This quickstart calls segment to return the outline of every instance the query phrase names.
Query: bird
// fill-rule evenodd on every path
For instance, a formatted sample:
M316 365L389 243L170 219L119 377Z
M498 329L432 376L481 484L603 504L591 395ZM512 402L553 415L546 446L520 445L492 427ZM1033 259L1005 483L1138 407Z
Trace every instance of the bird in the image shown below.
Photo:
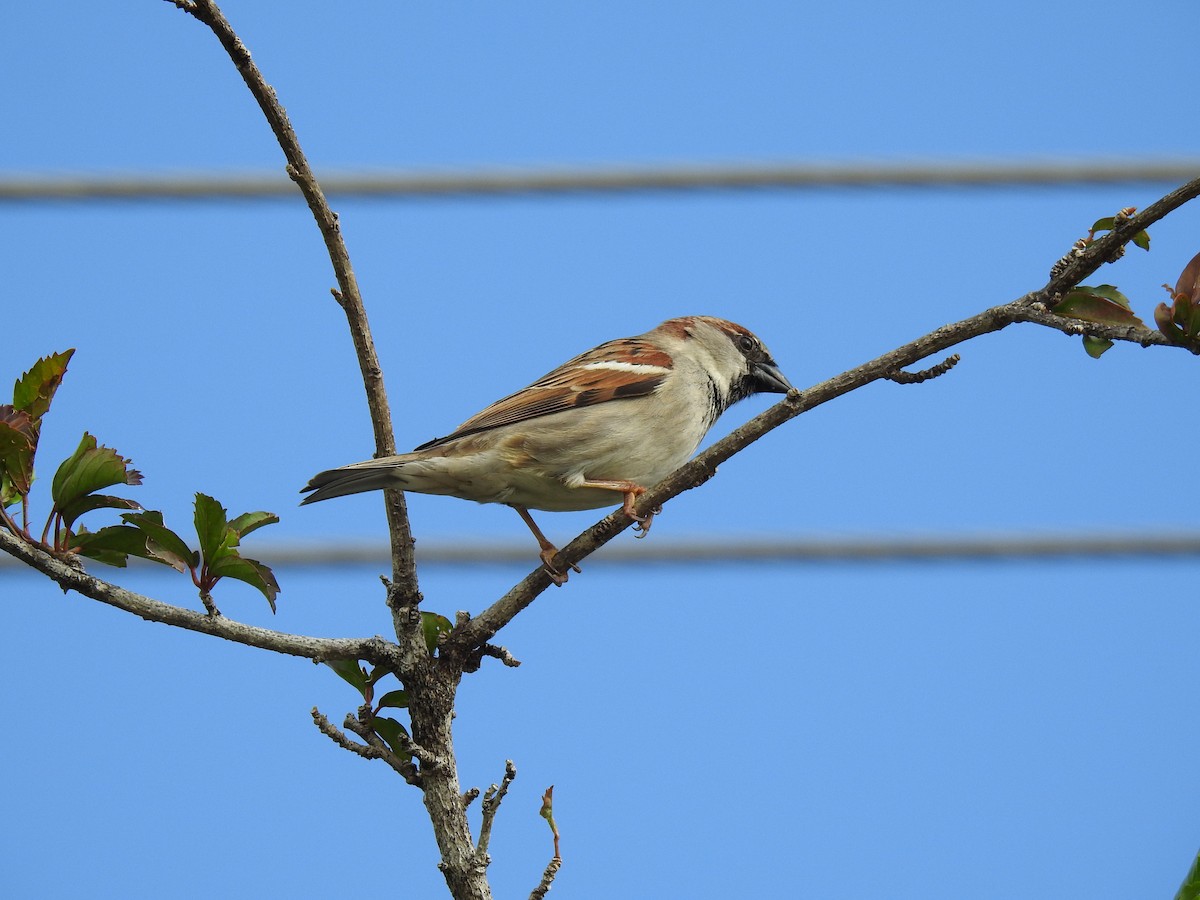
M794 389L760 339L745 327L712 315L675 317L640 335L608 341L567 361L528 386L491 404L447 435L422 444L409 453L377 458L320 472L300 491L308 494L301 505L352 494L388 488L511 506L537 539L542 564L555 585L565 584L569 572L554 565L559 550L547 539L528 511L578 511L608 506L618 502L644 538L656 510L637 514L635 500L688 460L721 414L733 403L757 393L786 393Z

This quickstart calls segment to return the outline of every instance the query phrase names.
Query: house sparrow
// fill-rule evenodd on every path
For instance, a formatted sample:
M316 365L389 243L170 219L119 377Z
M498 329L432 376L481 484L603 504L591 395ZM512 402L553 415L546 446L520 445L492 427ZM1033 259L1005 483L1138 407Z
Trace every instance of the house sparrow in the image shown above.
M672 318L643 335L609 341L565 363L527 387L496 402L460 425L452 434L425 443L409 453L366 461L316 474L301 492L311 492L302 504L355 493L386 488L459 497L483 503L504 503L515 509L536 537L543 563L556 584L565 583L568 574L553 566L558 550L542 533L527 510L574 511L608 506L621 496L624 510L644 537L654 513L635 515L635 499L688 460L719 416L734 402L759 392L787 393L792 387L760 340L744 327L710 315Z

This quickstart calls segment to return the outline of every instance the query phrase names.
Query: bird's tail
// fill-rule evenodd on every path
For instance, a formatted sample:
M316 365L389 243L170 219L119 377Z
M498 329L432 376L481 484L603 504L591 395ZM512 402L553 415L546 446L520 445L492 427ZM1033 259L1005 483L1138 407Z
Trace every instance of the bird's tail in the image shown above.
M402 479L397 475L402 463L393 458L373 460L321 472L314 476L300 492L310 494L301 501L301 505L362 492L401 487Z

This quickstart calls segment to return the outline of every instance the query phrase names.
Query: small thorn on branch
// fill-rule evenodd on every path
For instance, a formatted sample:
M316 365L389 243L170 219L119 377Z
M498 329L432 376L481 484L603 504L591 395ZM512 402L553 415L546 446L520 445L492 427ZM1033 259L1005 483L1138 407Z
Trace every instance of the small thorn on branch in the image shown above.
M934 366L917 372L908 372L901 369L897 369L882 376L898 384L918 384L943 375L955 366L961 359L960 354L953 354Z

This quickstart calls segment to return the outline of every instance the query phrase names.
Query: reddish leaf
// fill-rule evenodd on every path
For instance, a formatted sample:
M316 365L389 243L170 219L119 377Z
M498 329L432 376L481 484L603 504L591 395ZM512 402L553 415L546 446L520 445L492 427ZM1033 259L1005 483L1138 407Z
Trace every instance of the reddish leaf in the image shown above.
M1177 281L1173 294L1175 296L1183 295L1194 301L1200 299L1200 254L1196 254L1189 262L1183 270Z
M1111 285L1080 286L1070 292L1054 307L1054 312L1059 315L1102 324L1143 326L1144 324L1129 308L1128 300Z
M28 494L33 478L33 462L38 430L36 423L27 413L10 405L2 405L0 409L0 501L5 507L23 495Z

